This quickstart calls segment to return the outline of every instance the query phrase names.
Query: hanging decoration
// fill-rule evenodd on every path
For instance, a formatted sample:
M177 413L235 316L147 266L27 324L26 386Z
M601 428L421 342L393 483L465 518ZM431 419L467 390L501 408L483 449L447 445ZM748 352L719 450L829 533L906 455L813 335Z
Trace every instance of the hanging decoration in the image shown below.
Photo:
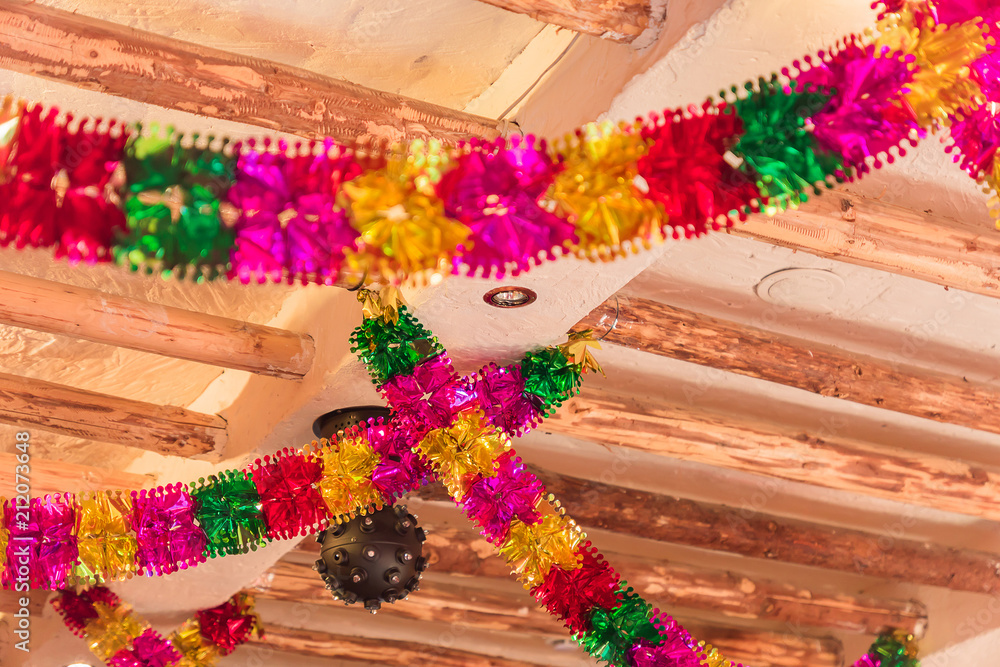
M219 657L227 655L254 636L263 637L259 618L254 613L252 596L242 591L220 606L200 611L166 638L154 630L125 603L107 588L95 587L76 592L63 589L51 602L71 632L86 641L89 649L109 667L209 667L216 664Z
M917 649L913 636L901 631L881 635L871 646L867 654L854 663L854 667L921 667L917 655Z
M771 215L845 180L857 179L902 155L929 132L949 130L945 138L959 165L993 193L994 215L1000 215L1000 91L999 10L974 0L885 0L873 36L844 38L834 49L797 61L777 75L725 92L722 99L621 125L592 124L551 145L530 136L448 147L420 140L383 157L329 141L290 145L286 141L238 142L60 115L56 110L7 99L0 109L0 245L49 248L73 262L115 261L134 270L207 279L223 276L246 283L283 280L332 284L341 277L395 284L433 272L500 277L567 254L605 261L671 237L694 237L733 223L758 210Z

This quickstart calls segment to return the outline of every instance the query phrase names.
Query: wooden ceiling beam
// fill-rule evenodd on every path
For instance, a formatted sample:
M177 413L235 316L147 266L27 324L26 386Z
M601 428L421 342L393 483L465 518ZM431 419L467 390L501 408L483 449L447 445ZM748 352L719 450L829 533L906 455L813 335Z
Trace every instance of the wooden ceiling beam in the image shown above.
M853 441L835 436L814 435L746 417L721 415L689 407L669 404L587 388L546 422L547 430L591 441L627 447L724 468L766 476L1000 521L1000 474L960 460Z
M264 618L265 638L251 640L251 645L312 657L357 661L364 664L375 664L393 667L410 667L414 665L433 665L437 667L526 667L537 664L477 654L466 651L421 643L367 638L291 628L272 623ZM756 667L843 667L843 647L841 641L831 638L817 638L809 636L714 627L696 623L688 625L700 639L718 648L731 660ZM451 626L437 623L425 623L427 638L439 636ZM408 599L395 604L392 613L412 601Z
M956 590L986 593L1000 592L1000 556L986 552L946 547L930 543L785 518L762 512L748 511L604 484L551 473L542 473L542 478L548 490L561 500L572 517L584 526L671 543L738 554L749 557L779 561Z
M271 650L318 658L352 661L367 665L379 665L387 667L412 667L416 665L433 665L437 667L534 667L534 663L525 662L483 655L461 650L408 641L376 639L290 628L264 620L265 634L264 639L252 638L248 645ZM447 627L439 625L439 630Z
M310 336L280 329L109 294L97 290L71 286L0 270L0 323L166 356L287 379L300 379L309 371L315 355L315 344Z
M0 64L3 68L141 102L209 117L238 122L310 138L332 137L338 141L380 145L418 138L434 137L452 143L473 137L494 138L500 135L496 121L394 94L377 91L295 67L218 50L47 7L32 0L11 0L0 5Z
M74 493L91 490L120 489L140 489L153 481L154 477L111 469L93 467L31 456L30 461L30 483L32 496L69 492ZM16 480L13 472L18 464L16 454L0 453L0 470L9 470L10 474L0 475L0 497L10 498L15 495Z
M927 610L918 602L860 596L834 595L799 588L784 583L727 572L617 554L606 554L616 569L631 586L653 604L674 614L677 608L709 612L731 618L778 622L795 627L810 627L873 635L889 628L904 629L918 637L926 631ZM427 587L421 581L421 591L411 600L420 605L429 605L432 616L442 620L464 614L470 624L480 628L520 632L561 633L561 626L536 607L530 605L525 615L524 606L533 603L528 595L500 597L478 591L460 594L456 600L452 591L432 583ZM502 559L493 556L488 542L474 531L430 526L424 548L430 572L467 577L509 578L509 569ZM305 564L279 563L267 576L268 580L264 595L276 595L289 600L301 599L317 586L318 576ZM391 612L420 620L422 611L396 605ZM318 547L314 540L304 540L298 549L318 558ZM320 595L332 600L326 590L319 587ZM306 585L299 589L297 576Z
M536 20L555 25L577 32L627 44L631 43L648 30L655 31L662 22L666 3L652 0L607 0L600 2L581 2L577 0L480 0L488 4L513 12L527 15ZM649 41L648 36L644 36L643 43Z
M533 468L550 492L558 498L572 518L585 528L601 529L629 536L764 559L822 568L916 584L980 593L1000 592L1000 556L980 551L947 547L936 544L785 518L763 512L742 510L591 481ZM451 500L437 484L423 487L417 495L424 500ZM428 533L428 543L433 553L435 537L433 531ZM441 560L451 561L441 548ZM471 558L467 552L457 552L467 559ZM500 561L500 575L506 573ZM473 567L466 563L454 567Z
M225 442L227 422L219 416L199 413L181 407L156 405L0 372L0 422L41 429L59 434L140 448L163 454L188 457L219 451Z
M773 218L757 215L727 230L730 234L906 276L995 298L1000 297L1000 236L988 225L975 226L958 222L932 214L889 204L844 192L832 192L813 198L796 209L789 209Z
M924 418L1000 434L1000 390L989 385L942 373L848 352L832 346L771 332L689 311L646 299L619 294L609 299L580 322L574 329L594 329L603 333L616 321L618 325L602 336L602 340L643 351L858 403Z

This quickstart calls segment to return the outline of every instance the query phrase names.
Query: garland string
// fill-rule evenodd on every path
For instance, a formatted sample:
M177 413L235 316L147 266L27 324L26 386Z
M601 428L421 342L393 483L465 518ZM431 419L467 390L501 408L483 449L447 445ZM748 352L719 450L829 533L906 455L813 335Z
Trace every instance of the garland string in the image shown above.
M71 262L115 261L132 269L181 277L332 284L342 276L396 284L431 272L500 277L567 254L607 261L670 237L696 237L760 211L770 215L801 203L812 194L891 163L929 132L950 129L948 144L960 166L993 193L994 215L998 215L1000 174L1000 56L995 41L1000 11L984 0L886 0L872 36L848 36L831 49L795 62L777 75L722 92L722 99L621 124L591 124L552 144L530 136L449 146L421 139L384 156L329 141L289 144L284 141L229 140L68 115L9 98L0 105L0 246L50 248Z

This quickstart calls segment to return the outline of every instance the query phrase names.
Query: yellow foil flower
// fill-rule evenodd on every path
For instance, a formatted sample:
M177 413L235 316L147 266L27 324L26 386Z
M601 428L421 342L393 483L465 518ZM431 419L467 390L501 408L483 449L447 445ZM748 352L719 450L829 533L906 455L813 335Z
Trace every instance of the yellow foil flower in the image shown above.
M435 193L434 187L450 163L449 155L435 140L428 144L415 140L406 154L391 158L383 169L366 173L343 185L339 194L339 204L348 212L352 226L360 233L360 248L346 257L348 270L359 272L380 273L388 282L399 282L404 276L443 267L471 232L468 226L446 217L442 203Z
M6 556L9 532L5 527L5 510L6 500L1 498L0 499L0 571L3 571L6 565L7 554Z
M702 641L698 644L703 660L704 667L736 667L737 664L728 659L719 652L716 648Z
M878 36L875 43L878 48L885 47L914 56L917 68L905 99L914 112L919 123L924 127L930 127L937 123L946 123L949 115L983 102L981 86L971 77L970 65L987 51L987 37L983 27L972 21L952 26L935 25L930 20L920 25L911 7L906 6L899 12L887 15L878 24Z
M139 622L132 613L132 609L127 605L123 604L113 607L99 602L94 604L94 608L99 616L87 623L85 629L89 648L93 653L106 662L121 650L130 647L134 639L144 632L148 626Z
M637 162L647 151L649 143L636 131L607 123L587 125L579 136L569 136L555 151L562 154L565 169L557 175L548 195L550 206L557 213L575 224L578 241L577 252L581 255L598 257L607 260L624 253L621 243L632 240L634 252L638 250L635 239L648 247L651 241L662 241L660 229L665 216L655 202L644 197L641 192L642 182L638 175Z
M496 459L509 448L509 440L486 421L485 417L478 409L461 413L450 426L429 432L420 443L419 450L431 463L440 478L456 501L461 501L469 484L479 473L488 476L494 475Z
M573 522L560 515L547 513L538 524L528 525L515 518L511 523L507 537L499 550L528 590L542 582L553 565L557 565L565 570L577 569L581 565L575 549L583 536ZM548 507L543 499L540 504L544 504Z
M347 437L337 443L331 443L320 452L324 473L319 485L321 494L333 515L338 516L351 513L373 505L381 505L382 496L372 480L372 474L380 459L363 436Z
M170 636L170 641L183 657L174 667L202 667L215 664L218 658L218 650L214 646L204 643L200 630L200 625L196 619L188 621Z
M73 575L78 579L88 583L120 579L134 571L137 545L131 530L130 517L133 510L130 496L109 492L97 492L89 496L76 496L76 523L79 551L79 559Z

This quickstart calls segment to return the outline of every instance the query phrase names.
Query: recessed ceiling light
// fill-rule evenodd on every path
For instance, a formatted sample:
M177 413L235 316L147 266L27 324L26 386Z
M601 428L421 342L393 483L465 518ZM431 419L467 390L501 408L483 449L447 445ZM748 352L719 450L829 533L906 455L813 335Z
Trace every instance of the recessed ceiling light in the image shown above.
M488 291L484 296L484 301L490 305L499 308L516 308L526 306L534 302L537 298L536 293L530 289L514 286L505 286Z
M65 666L68 667L93 667L88 663L72 663L72 664Z

